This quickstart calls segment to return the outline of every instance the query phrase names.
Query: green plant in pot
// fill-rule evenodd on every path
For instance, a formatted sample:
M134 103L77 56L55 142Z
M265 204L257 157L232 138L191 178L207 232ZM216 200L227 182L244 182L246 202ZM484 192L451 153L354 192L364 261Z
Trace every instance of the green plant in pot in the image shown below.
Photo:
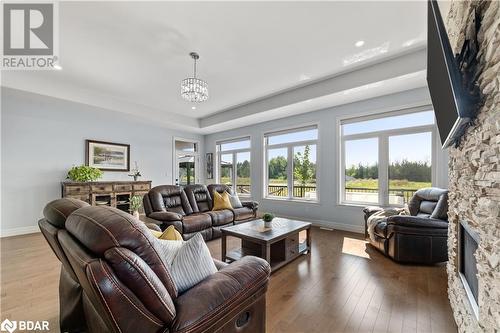
M68 171L67 178L73 181L78 182L83 182L96 181L102 177L103 173L100 169L88 166L83 165L79 166L74 166Z
M139 210L142 206L142 196L139 195L135 195L130 198L130 210L134 216L134 217L139 218Z
M264 213L262 217L262 219L264 222L265 227L272 227L272 220L273 220L275 216L271 213Z

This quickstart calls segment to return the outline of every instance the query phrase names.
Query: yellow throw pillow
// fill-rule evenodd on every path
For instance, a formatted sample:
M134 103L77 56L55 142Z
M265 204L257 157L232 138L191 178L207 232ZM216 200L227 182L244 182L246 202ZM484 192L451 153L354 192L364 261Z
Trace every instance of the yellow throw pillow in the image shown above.
M216 191L214 191L213 196L213 211L228 209L232 209L230 198L229 194L225 191L222 195L220 194Z
M166 240L178 240L182 241L183 239L181 234L176 230L174 226L170 225L172 226L167 227L163 232L156 231L154 230L150 230L151 232L156 238Z
M149 229L150 231L153 235L154 236L157 238L159 238L162 234L162 232L160 231L155 230L151 229Z
M183 239L181 234L177 231L173 225L172 225L168 227L167 227L159 238L159 239L168 240L178 240L182 241Z

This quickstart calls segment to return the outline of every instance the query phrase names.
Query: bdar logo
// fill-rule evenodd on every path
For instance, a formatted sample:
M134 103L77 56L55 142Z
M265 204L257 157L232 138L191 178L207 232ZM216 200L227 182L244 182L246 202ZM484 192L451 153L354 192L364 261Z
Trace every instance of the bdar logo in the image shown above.
M10 321L9 319L5 319L0 325L0 330L3 331L9 331L7 332L12 333L16 330L17 326L17 322L15 321Z

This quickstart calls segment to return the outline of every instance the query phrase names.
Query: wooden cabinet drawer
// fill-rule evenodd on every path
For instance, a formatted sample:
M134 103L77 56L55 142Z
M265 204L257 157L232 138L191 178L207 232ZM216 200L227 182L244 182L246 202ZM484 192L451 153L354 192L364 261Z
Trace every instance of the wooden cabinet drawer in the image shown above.
M98 185L91 185L91 188L92 192L98 193L109 192L113 192L113 186L110 184L100 184Z
M65 194L69 197L70 195L87 194L89 193L89 188L88 186L76 185L66 185L65 188Z
M132 185L130 184L115 184L114 187L115 192L122 192L131 191L132 189Z
M141 196L142 197L148 193L148 191L135 191L134 194L135 195Z
M148 191L150 188L149 184L133 184L133 189L136 191Z
M80 200L84 201L88 203L90 203L89 195L88 194L86 195L81 194L83 195L74 194L76 195L66 195L67 198L71 198Z

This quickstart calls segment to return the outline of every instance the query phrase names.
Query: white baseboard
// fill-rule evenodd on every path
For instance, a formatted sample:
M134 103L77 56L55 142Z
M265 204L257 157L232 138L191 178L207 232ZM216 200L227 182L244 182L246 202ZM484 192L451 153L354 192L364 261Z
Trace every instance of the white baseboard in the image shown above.
M364 226L353 225L331 221L308 219L307 219L296 217L286 216L279 214L278 216L280 217L292 219L301 220L309 222L316 226L322 227L339 230L351 232L364 234Z
M13 228L1 230L0 233L0 238L15 236L40 232L38 225L34 226Z

